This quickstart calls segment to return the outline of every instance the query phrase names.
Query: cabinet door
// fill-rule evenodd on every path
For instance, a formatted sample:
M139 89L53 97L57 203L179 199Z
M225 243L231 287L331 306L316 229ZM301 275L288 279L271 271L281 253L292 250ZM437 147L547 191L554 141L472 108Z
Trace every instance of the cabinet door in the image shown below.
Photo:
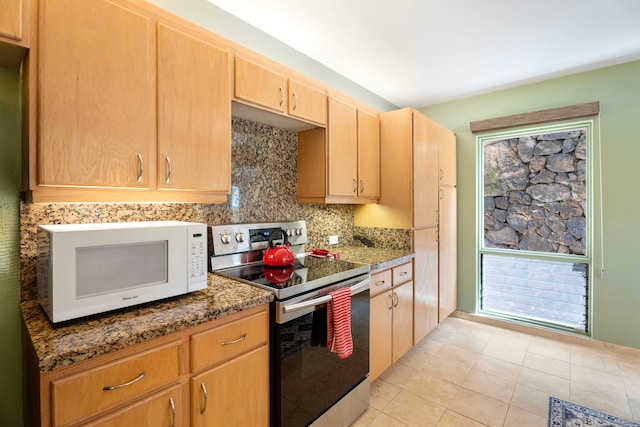
M326 113L327 105L325 92L293 79L289 79L289 94L288 111L289 115L324 125L326 122Z
M413 169L414 173L413 180L413 227L435 227L437 221L438 191L438 127L423 115L414 112L413 125Z
M192 426L267 426L269 422L269 364L267 347L263 346L229 361L192 378L191 383L191 416Z
M370 380L373 381L391 365L392 361L392 313L393 303L391 290L370 298Z
M158 188L202 190L226 193L230 192L231 180L231 108L228 65L228 53L224 50L172 28L159 24L158 29Z
M414 344L416 344L437 326L438 322L438 252L437 227L422 229L413 231L413 249L416 255L414 261L414 285L415 289L414 294Z
M18 41L22 39L23 35L23 30L22 26L23 22L23 12L24 0L0 0L0 9L2 12L0 15L0 37Z
M64 186L129 187L147 188L155 175L155 111L155 57L152 47L152 26L148 18L104 0L57 0L40 2L39 96L37 184L41 185Z
M456 185L456 138L455 134L448 130L443 128L438 128L439 152L439 184Z
M235 63L234 96L239 99L243 100L283 113L286 111L286 78L281 74L262 65L241 56L235 56Z
M410 350L413 344L413 282L410 281L392 289L393 295L393 330L392 335L393 339L392 358L393 363L400 359L406 352Z
M332 196L345 196L356 197L358 184L357 177L357 115L355 106L342 100L328 96L328 116L327 131L328 153L328 193Z
M380 198L380 128L378 116L358 109L357 113L358 127L358 196L363 197L376 198Z
M184 410L182 399L182 390L181 386L177 385L166 391L141 400L130 406L85 425L88 427L119 427L142 426L177 426L181 425L182 414Z
M439 289L440 293L439 300L439 321L441 322L457 308L457 198L457 191L455 187L440 186L440 197L439 244L439 266L440 278Z

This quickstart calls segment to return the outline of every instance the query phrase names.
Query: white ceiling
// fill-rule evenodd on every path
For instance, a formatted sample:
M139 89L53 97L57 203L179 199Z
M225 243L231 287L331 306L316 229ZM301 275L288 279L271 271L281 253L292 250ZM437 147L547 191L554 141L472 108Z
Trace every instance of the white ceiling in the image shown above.
M332 69L399 107L420 107L614 64L640 59L640 0L263 0L208 0L215 5Z

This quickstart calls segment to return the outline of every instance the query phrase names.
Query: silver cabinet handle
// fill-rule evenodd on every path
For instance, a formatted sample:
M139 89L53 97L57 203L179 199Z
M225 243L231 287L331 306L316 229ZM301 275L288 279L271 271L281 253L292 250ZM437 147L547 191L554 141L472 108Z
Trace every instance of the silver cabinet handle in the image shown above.
M170 182L172 171L170 158L167 155L166 159L167 167L167 175L165 183L167 184Z
M384 280L380 281L377 281L373 284L376 286L382 286L387 282Z
M298 98L296 92L293 92L292 95L294 99L294 101L293 110L296 111L297 107Z
M169 400L170 405L172 413L172 420L171 427L175 427L176 411L174 402L172 397L170 397Z
M118 389L126 387L135 383L143 379L146 375L146 371L143 371L139 376L132 380L128 382L119 385L111 386L104 386L103 389L105 391L109 391Z
M364 181L363 179L360 179L360 192L363 193L364 193L365 190Z
M390 311L393 307L393 299L392 295L388 295L389 300L389 304L388 308Z
M399 299L396 293L394 291L393 296L394 300L395 298L395 302L393 306L393 307L397 307L399 302Z
M283 87L279 87L280 95L281 95L279 105L282 106L284 102L284 91Z
M206 410L207 406L207 402L208 398L206 386L205 385L203 381L201 384L201 388L203 393L204 401L202 409L201 408L200 412L202 415Z
M139 152L137 155L139 164L139 168L137 182L142 182L143 174L143 159L141 154Z
M442 169L439 169L439 179L442 181L444 177L444 173Z
M444 196L444 191L441 189L440 188L439 193L440 199L442 200Z
M242 336L237 339L231 341L227 341L221 342L221 345L224 346L233 344L238 343L244 340L245 339L247 334L245 332Z
M404 276L408 274L408 272L406 271L401 271L400 273L399 271L399 276Z
M356 178L353 178L353 191L354 193L357 192L358 187L358 183Z

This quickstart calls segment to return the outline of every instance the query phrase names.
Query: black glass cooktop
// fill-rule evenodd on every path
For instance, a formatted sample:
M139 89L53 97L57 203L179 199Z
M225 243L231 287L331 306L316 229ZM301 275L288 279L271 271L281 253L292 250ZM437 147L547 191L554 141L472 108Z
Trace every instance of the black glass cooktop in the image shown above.
M369 265L331 258L321 258L310 256L296 258L292 266L282 267L273 267L265 266L260 263L256 263L215 271L218 274L236 279L273 291L276 297L281 300L291 297L369 272Z

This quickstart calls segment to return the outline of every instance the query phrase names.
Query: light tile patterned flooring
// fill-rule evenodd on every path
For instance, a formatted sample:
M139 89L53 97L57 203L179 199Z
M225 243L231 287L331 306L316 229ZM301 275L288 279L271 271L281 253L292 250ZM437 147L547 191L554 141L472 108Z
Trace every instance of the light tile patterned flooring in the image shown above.
M443 426L547 426L548 395L571 401L640 423L640 351L601 343L585 345L585 340L565 336L549 338L555 334L531 334L459 318L448 318L371 384L370 408L353 423L352 427Z

